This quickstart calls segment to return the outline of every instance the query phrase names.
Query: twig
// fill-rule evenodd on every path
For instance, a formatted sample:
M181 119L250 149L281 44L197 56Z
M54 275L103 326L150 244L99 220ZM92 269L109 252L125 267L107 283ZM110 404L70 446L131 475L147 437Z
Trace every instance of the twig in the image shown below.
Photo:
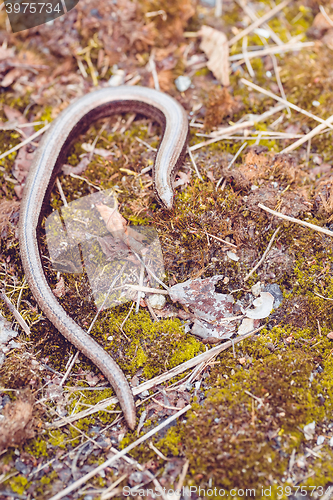
M125 287L129 287L135 290L136 290L149 293L159 294L168 295L169 293L168 291L155 288L152 288L144 286L131 284L127 284L123 286Z
M257 91L270 97L282 103L287 107L291 108L319 122L328 126L333 130L333 125L328 121L324 120L313 114L284 99L269 91L243 78L242 77L241 82Z
M276 216L288 221L296 223L303 226L325 234L329 236L333 237L333 231L331 231L322 227L303 221L283 214L279 212L273 210L259 203L258 206L259 207L264 210Z
M145 141L144 141L138 137L135 137L135 141L136 140L141 144L145 146L150 150L156 152L157 150L157 148L152 147L152 146ZM143 169L144 170L148 171L149 170ZM143 172L142 170L141 173ZM152 168L151 166L150 168Z
M296 43L287 43L282 45L274 46L269 46L263 49L259 50L253 50L240 53L229 56L229 61L232 62L239 61L239 65L240 64L246 63L246 58L249 59L260 57L263 57L267 55L278 54L291 51L300 50L304 48L313 47L315 42L298 42Z
M236 0L236 1L241 7L244 11L251 19L253 21L257 21L258 17L252 8L243 1L241 0ZM267 23L265 23L262 25L264 29L268 30L270 32L270 36L274 42L278 45L283 45L283 43L276 33L273 31Z
M64 206L67 207L68 205L66 198L63 191L62 186L60 182L59 177L57 177L56 180L57 187L61 198Z
M317 292L314 292L314 294L321 298L325 300L332 301L333 301L333 298L325 297ZM319 323L318 324L320 327Z
M330 18L325 9L321 4L319 7L319 8L321 12L326 19L333 28L333 20Z
M251 276L261 265L264 261L272 246L275 238L280 229L280 227L278 227L275 232L274 232L268 245L262 257L252 270L248 273L244 279L244 281L247 281Z
M92 183L85 178L79 175L72 173L70 173L70 176L77 179L81 180L85 182L89 185L98 190L101 191L101 188Z
M216 0L215 5L215 9L214 16L217 18L221 17L222 15L223 0Z
M190 147L188 147L188 153L197 175L200 180L203 181L203 179L198 169L192 153L192 151Z
M292 0L285 0L272 9L267 13L263 16L259 18L250 25L235 36L228 42L229 46L233 45L239 40L250 33L255 29L267 21L288 5L291 1Z
M168 461L173 460L166 457L165 456L165 455L156 448L152 442L149 442L148 444L149 448L151 448L159 457L165 461Z
M182 489L186 476L189 466L189 460L186 460L183 467L179 480L176 487L175 494L176 492L175 499L176 500L180 500L181 496Z
M242 44L242 54L245 61L246 66L251 77L254 78L255 76L254 70L253 69L249 58L248 55L247 47L248 43L248 38L246 35L243 39Z
M51 124L48 124L43 127L34 134L30 136L26 139L20 143L9 150L0 155L0 159L2 159L6 157L13 152L14 152L31 142L36 138L42 134L48 129L50 128Z
M238 157L245 147L247 146L247 142L245 142L239 149L230 162L227 168L227 169L231 168L231 167ZM219 180L216 185L216 190L217 190L219 186L223 179L223 175Z
M147 381L132 389L133 395L135 396L165 382L178 375L204 362L211 360L211 358L219 354L223 351L247 338L251 337L265 327L265 324L263 326L236 338L232 341L228 341L209 350L199 355L152 379ZM66 418L68 422L72 422L81 418L84 418L99 411L103 410L109 406L118 403L118 397L110 397L96 404L93 408L79 412ZM66 424L61 421L57 421L49 424L47 424L47 428L58 428Z
M121 476L114 482L105 490L103 492L101 496L101 500L107 500L110 498L111 498L110 492L124 480L128 475L127 473Z
M236 249L237 249L237 245L235 245L223 239L209 233L205 232L206 234L212 238L217 240Z
M154 48L151 52L149 59L148 66L149 64L149 70L151 71L154 83L154 86L155 90L160 90L160 88L156 66L154 58L155 54L154 53Z
M117 460L122 457L145 441L158 432L185 413L191 408L191 405L187 405L186 407L179 411L174 415L170 417L159 425L151 430L131 444L103 463L82 477L60 492L50 498L49 500L60 500L69 493L75 490L80 486L85 483L97 474L114 463Z
M305 142L308 141L321 132L328 125L332 124L333 120L333 115L331 115L326 122L319 125L313 129L309 133L305 135L297 141L292 144L279 153L281 154L284 153L288 153L293 150L297 148Z
M143 261L141 264L139 279L139 288L137 296L136 309L136 314L138 314L140 306L140 302L142 295L141 288L142 290L144 277L145 268L144 263L144 258Z
M12 303L5 293L5 291L1 289L0 293L0 297L5 303L7 307L21 327L28 336L30 336L30 329L28 325L22 316Z

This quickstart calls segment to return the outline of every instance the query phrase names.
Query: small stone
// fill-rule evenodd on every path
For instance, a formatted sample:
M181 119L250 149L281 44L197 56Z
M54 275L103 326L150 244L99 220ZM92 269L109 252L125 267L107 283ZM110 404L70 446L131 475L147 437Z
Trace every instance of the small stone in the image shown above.
M187 76L179 76L175 81L175 83L176 87L179 92L183 92L187 90L190 86L192 82L191 83L191 79Z
M121 85L124 84L125 76L125 71L120 69L116 69L111 77L108 81L108 85L112 87L116 87Z
M254 322L255 320L251 318L244 318L241 323L238 329L237 334L240 335L244 335L250 332L255 329L254 326Z
M329 332L327 335L327 337L328 339L333 340L333 332Z
M257 297L260 295L261 291L261 282L259 281L251 287L252 296Z
M325 440L325 437L321 435L322 436L318 436L317 441L317 443L315 444L319 445L323 444Z
M153 308L156 309L160 310L163 309L166 303L166 299L164 295L160 294L151 294L148 298L149 305Z
M329 442L329 444L332 448L333 446L333 438L332 436Z
M242 365L246 363L246 358L244 357L240 358L239 357L238 362Z
M315 425L316 425L315 421L314 421L309 424L305 425L303 429L304 435L306 440L310 440L313 439L315 431Z
M273 305L274 309L277 309L281 304L283 300L283 294L279 286L275 283L273 284L269 284L264 287L264 291L269 293L274 296L274 301Z
M228 258L232 260L237 262L239 259L239 258L235 253L231 251L227 251L227 254Z

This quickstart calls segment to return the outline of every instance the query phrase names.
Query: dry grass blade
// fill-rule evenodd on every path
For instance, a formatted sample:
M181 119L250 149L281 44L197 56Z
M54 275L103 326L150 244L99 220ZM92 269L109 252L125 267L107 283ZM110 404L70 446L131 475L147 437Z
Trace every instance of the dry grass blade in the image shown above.
M233 45L242 38L250 33L264 23L273 17L290 3L291 3L292 0L285 0L276 6L263 16L255 21L249 26L235 36L228 42L229 46Z
M332 124L328 121L324 120L317 116L303 109L267 90L243 78L242 77L241 82L247 86L252 88L257 91L266 95L284 104L288 107L293 109L313 119L314 120L326 125L333 130Z
M0 293L0 297L5 303L7 307L21 327L25 333L29 336L30 336L30 329L28 325L17 309L15 307L10 300L6 295L3 289Z
M296 223L303 226L314 230L325 234L329 236L333 237L333 231L331 231L322 227L303 221L283 214L279 212L273 210L259 203L258 206L259 207L267 212L271 213L271 214L291 222Z
M0 155L0 159L2 159L6 157L13 152L14 152L21 148L27 144L30 143L36 138L45 132L50 126L50 124L46 124L43 128L39 130L34 134L30 136L26 139L20 143L9 150Z
M274 232L268 245L262 257L259 261L254 267L246 276L243 281L247 281L252 275L261 265L264 261L271 248L275 238L277 234L280 229L280 227L278 227L275 232Z
M132 389L133 395L135 396L165 382L189 369L193 368L200 364L209 360L223 351L252 336L265 327L263 326L250 332L231 341L228 341L213 348L199 355L152 379L147 381ZM91 408L82 411L70 416L66 417L66 421L63 419L47 424L47 428L58 428L82 418L84 418L97 412L102 411L112 405L118 403L118 397L112 397L99 402Z
M320 124L307 134L280 152L280 154L288 153L294 150L306 142L311 140L312 138L320 133L324 130L326 126L331 124L332 122L333 124L333 114L331 117L327 119L324 123Z
M267 55L284 53L284 52L300 50L304 48L312 47L315 45L314 42L298 42L296 43L289 43L282 45L270 47L260 50L247 51L245 55L243 51L243 53L235 54L229 57L229 61L233 62L236 61L241 61L241 63L246 62L246 58L250 59L258 57L263 57Z
M159 425L148 432L137 440L97 467L82 477L60 492L50 498L49 500L59 500L79 487L100 472L111 465L117 460L122 457L158 432L185 413L191 408L191 405L187 405L187 406L163 422Z

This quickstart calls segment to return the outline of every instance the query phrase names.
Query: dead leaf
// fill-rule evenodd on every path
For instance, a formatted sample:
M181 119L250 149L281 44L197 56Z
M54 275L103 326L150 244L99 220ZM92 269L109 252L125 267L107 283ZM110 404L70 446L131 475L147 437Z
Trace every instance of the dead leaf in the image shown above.
M1 86L5 88L10 86L14 82L22 75L22 69L18 68L13 68L5 75L0 84Z
M61 276L55 288L52 290L54 295L58 298L63 297L61 296L65 295L65 285L64 278Z
M179 171L178 173L178 177L180 177L173 183L173 187L176 188L182 185L185 185L189 183L191 179L191 171L188 171L187 173Z
M124 218L119 212L117 208L111 208L105 205L101 204L95 204L96 208L99 212L103 219L109 232L116 238L120 239L133 251L141 254L145 250L145 246L141 243L145 240L145 237L136 231L131 228L127 226L127 222Z
M202 39L200 46L200 49L205 53L208 58L207 66L218 80L226 87L230 85L229 74L230 74L229 59L229 49L227 37L224 33L208 26L203 25L200 32Z
M76 175L81 175L87 168L91 160L90 159L88 155L85 155L76 166L65 164L62 166L62 170L65 175L68 175L72 173Z

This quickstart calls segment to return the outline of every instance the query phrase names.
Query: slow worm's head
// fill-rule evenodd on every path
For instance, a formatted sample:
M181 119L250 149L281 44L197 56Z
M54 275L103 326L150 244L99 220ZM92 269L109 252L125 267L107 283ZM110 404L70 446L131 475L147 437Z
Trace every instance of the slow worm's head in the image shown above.
M165 208L169 210L172 210L174 201L174 194L171 188L169 187L164 186L163 191L162 193L159 192L158 194L161 201Z

